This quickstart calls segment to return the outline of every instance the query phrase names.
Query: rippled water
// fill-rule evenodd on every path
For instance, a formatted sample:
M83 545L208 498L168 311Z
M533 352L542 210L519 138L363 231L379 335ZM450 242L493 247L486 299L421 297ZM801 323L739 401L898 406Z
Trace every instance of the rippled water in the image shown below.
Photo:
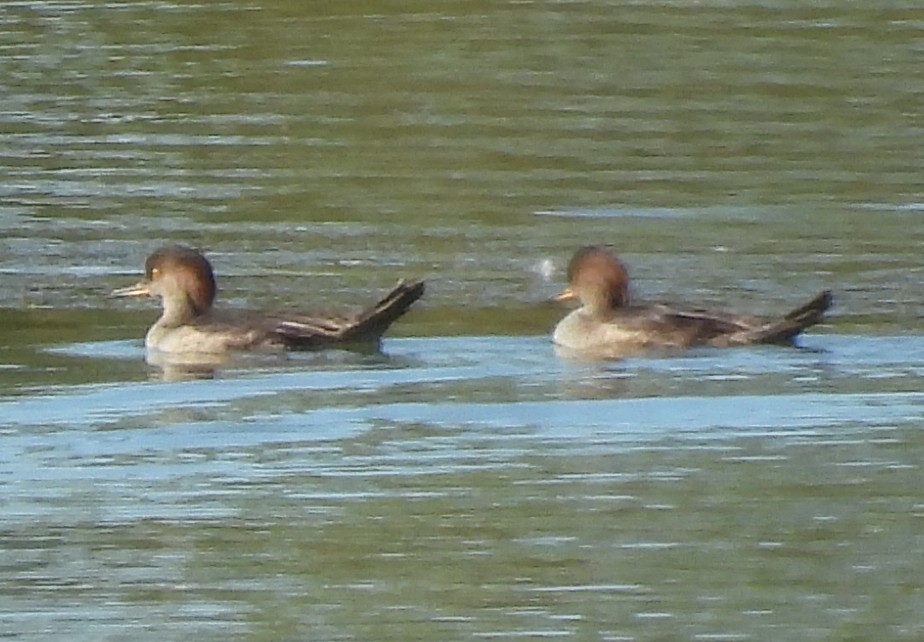
M923 505L919 495L924 344L920 339L839 335L807 338L802 350L767 348L699 352L670 358L603 364L564 363L553 355L545 338L425 338L389 340L383 356L308 355L284 365L229 371L210 381L113 383L43 388L0 403L6 586L3 614L11 633L30 638L70 631L143 637L154 630L209 639L236 633L250 637L316 639L593 636L722 639L822 637L842 626L880 636L889 622L893 639L914 639L923 625L915 564ZM75 345L58 352L72 360L141 360L137 341Z
M0 6L0 497L0 636L12 639L383 640L433 639L730 640L917 640L924 636L921 471L924 446L921 137L923 11L914 2L605 2L248 3L10 1ZM300 354L284 361L240 360L196 374L145 364L140 338L156 313L151 302L111 301L108 291L136 280L147 252L166 240L205 247L218 272L221 303L228 307L336 307L367 302L402 276L427 278L428 296L386 336L381 352ZM834 315L792 349L702 350L606 363L576 363L555 355L547 335L564 311L548 302L576 245L612 242L631 267L637 298L674 299L761 314L779 313L823 287L835 290Z

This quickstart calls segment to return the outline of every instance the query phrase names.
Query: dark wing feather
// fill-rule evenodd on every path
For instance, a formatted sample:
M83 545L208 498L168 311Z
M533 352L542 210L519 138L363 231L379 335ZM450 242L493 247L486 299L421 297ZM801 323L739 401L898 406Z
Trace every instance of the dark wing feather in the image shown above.
M833 302L833 296L830 291L826 290L819 293L802 305L796 308L780 319L772 320L744 334L741 338L741 343L791 343L794 338L807 328L818 323L823 320L824 314L831 306Z
M664 338L663 344L676 346L709 345L721 347L737 345L791 343L794 337L807 328L821 321L825 312L833 304L831 291L823 291L802 305L780 318L769 319L720 313L699 309L687 309L664 305L647 306L644 316L637 317L642 324L659 328L657 335Z
M684 346L712 344L710 345L724 345L726 338L751 328L751 323L756 319L728 314L724 314L700 309L686 309L667 306L656 306L654 310L659 310L658 322L664 329L665 336L672 336L671 345Z
M289 316L275 320L270 332L289 349L310 349L328 346L335 343L369 342L377 341L393 322L405 313L413 303L423 295L425 287L423 281L408 283L401 279L394 288L375 304L355 315L337 316Z

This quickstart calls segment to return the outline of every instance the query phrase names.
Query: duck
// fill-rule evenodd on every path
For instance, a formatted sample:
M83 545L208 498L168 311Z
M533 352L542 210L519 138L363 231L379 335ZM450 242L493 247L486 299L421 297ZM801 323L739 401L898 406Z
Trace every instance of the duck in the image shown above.
M831 290L824 290L782 316L770 318L740 315L694 307L681 307L660 303L636 303L630 297L630 281L626 267L607 246L589 245L578 249L570 260L567 270L568 287L554 299L560 301L578 300L581 305L562 319L553 330L552 341L556 346L570 353L605 357L625 356L653 349L660 350L682 349L698 346L726 347L766 344L792 345L796 336L821 321L833 302Z
M277 352L314 350L348 344L378 343L384 332L424 294L425 286L422 280L410 282L401 280L377 302L354 314L332 315L262 313L239 310L220 311L213 308L217 292L215 275L209 260L197 249L183 245L165 245L147 256L144 267L145 277L136 284L112 291L111 295L117 297L153 297L161 299L162 314L146 333L144 342L146 351L171 355L196 353L214 355L245 351Z

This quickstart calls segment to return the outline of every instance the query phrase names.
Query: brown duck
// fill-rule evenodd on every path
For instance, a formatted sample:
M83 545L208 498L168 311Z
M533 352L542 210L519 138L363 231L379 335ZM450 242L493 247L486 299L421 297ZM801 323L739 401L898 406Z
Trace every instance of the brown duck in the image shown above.
M377 342L390 325L407 311L424 293L424 282L400 282L379 301L356 314L337 316L301 314L265 314L236 311L219 312L213 309L217 289L213 270L208 260L197 250L181 245L164 246L150 254L145 263L145 277L137 284L114 291L112 295L126 297L150 296L162 299L162 314L146 333L145 346L150 351L174 354L184 353L217 354L233 351L264 350L309 350L350 343Z
M651 348L671 349L705 345L723 347L757 344L791 344L795 336L820 321L832 302L831 291L823 291L782 317L764 318L661 304L637 304L629 300L629 276L624 266L607 248L600 246L584 246L575 253L568 266L568 288L556 300L580 299L582 306L565 317L556 327L553 334L553 342L567 350L601 356L620 356Z

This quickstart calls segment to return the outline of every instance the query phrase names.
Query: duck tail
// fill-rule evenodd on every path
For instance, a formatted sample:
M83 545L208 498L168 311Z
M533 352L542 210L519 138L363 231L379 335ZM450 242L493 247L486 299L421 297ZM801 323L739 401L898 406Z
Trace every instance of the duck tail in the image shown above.
M344 328L339 340L344 341L377 339L385 332L392 323L400 317L424 294L425 288L424 281L407 282L403 279L398 281L394 288L390 291L375 304L367 308L355 318L355 322Z
M796 336L809 327L822 321L824 314L831 306L833 302L833 295L828 289L819 293L803 304L790 312L780 319L772 321L752 331L749 343L791 343Z

